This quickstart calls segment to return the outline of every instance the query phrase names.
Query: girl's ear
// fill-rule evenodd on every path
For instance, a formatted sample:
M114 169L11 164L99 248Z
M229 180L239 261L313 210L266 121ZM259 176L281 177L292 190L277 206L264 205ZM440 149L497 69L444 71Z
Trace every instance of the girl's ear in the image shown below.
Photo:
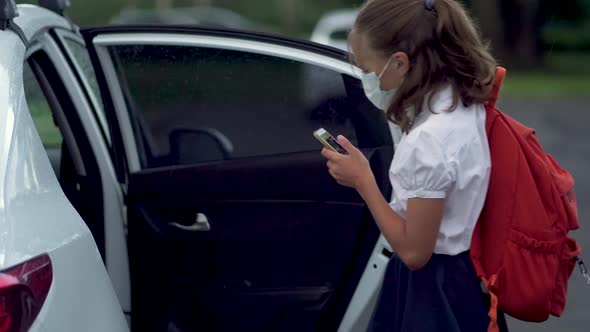
M410 63L408 55L404 52L397 52L393 54L393 62L394 66L403 77L408 72L410 67Z

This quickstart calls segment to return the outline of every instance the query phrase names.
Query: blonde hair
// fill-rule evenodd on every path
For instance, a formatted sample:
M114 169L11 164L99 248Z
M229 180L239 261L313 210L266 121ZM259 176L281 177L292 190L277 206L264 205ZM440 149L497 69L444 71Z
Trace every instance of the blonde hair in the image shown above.
M460 101L467 106L476 103L483 103L488 100L492 88L496 65L487 45L482 40L478 29L461 4L454 0L368 0L361 9L352 30L366 38L370 47L385 57L389 57L396 52L405 52L410 60L410 67L387 112L387 117L399 125L406 132L410 129L412 120L404 109L414 106L416 116L423 111L424 104L428 100L428 108L432 110L430 98L426 100L428 95L432 96L450 82L453 89L453 102L448 111L454 111Z

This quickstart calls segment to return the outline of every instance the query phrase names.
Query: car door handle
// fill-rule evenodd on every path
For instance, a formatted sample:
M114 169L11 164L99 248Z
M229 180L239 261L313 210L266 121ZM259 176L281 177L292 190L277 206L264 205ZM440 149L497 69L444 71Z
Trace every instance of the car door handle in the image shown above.
M185 225L174 222L170 222L168 226L174 227L183 231L194 232L203 232L210 231L211 229L208 219L206 215L202 213L197 213L197 215L195 221L192 225Z

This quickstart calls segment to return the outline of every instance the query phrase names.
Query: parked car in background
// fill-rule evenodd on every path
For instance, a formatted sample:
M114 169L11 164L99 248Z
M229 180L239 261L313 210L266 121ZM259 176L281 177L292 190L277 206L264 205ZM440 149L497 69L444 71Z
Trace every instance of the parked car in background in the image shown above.
M0 0L0 182L0 326L22 324L12 330L23 331L32 322L31 331L125 331L124 312L134 331L296 331L325 330L354 331L366 329L391 250L379 232L365 204L353 190L339 186L329 175L312 131L322 127L335 134L345 135L365 152L383 194L390 195L388 169L394 153L391 132L383 113L369 102L345 52L313 43L265 34L192 26L108 26L82 30L63 16L34 5L18 5L18 17L13 0ZM66 0L44 0L58 13L64 13ZM307 81L305 73L312 71L321 78Z
M347 38L350 31L358 14L358 9L343 9L341 10L331 11L322 16L316 25L311 36L311 41L327 45L347 51L348 51L348 43Z
M124 24L129 25L152 24L185 25L197 25L211 27L236 29L253 31L258 29L257 25L239 14L224 8L208 6L194 6L196 7L178 8L174 8L161 10L145 9L125 9L111 19L111 24Z

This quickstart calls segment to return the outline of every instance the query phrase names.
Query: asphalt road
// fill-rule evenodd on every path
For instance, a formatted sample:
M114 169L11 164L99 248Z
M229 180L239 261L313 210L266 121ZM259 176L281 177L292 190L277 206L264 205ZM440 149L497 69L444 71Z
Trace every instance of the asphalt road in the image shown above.
M500 102L500 108L505 112L526 125L535 129L544 149L552 155L561 165L572 173L576 182L576 192L578 200L579 216L581 228L572 234L579 242L583 249L582 257L586 259L586 265L590 267L590 110L588 106L590 98L564 99L538 98L536 99L508 99ZM564 314L559 318L553 318L541 324L520 322L513 319L508 320L510 332L548 331L569 332L590 331L590 285L585 283L577 266L569 282L568 300Z

